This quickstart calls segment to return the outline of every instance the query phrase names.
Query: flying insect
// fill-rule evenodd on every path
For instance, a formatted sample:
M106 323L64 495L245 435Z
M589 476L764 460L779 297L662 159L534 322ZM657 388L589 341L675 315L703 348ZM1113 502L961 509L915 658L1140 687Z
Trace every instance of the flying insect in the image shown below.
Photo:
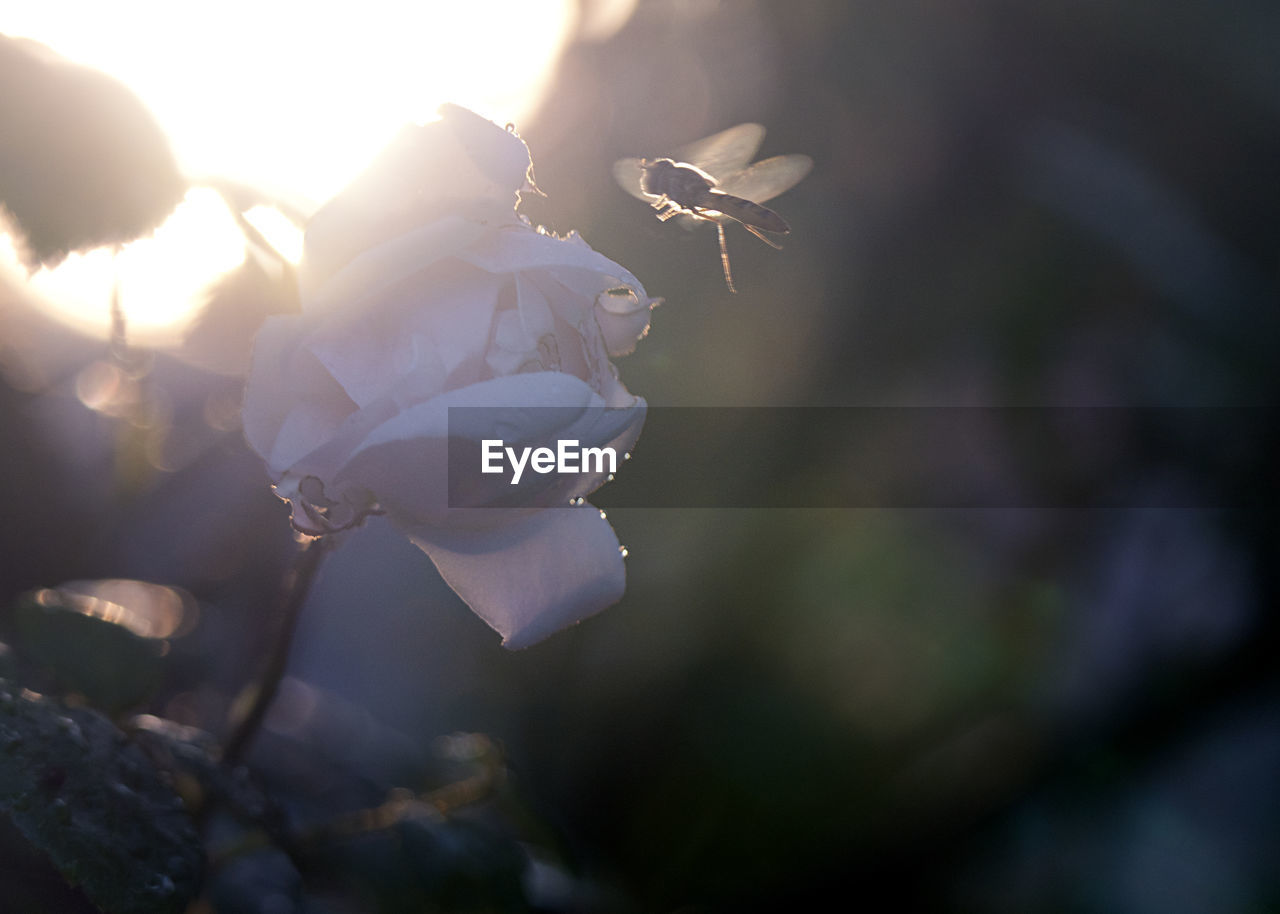
M776 156L748 165L763 141L765 130L760 124L743 123L676 150L669 158L625 158L616 162L612 170L620 185L632 195L649 203L663 222L679 215L713 223L717 226L722 268L729 291L736 292L732 278L723 225L732 219L772 247L781 247L764 233L788 234L791 228L781 216L761 203L783 193L804 178L812 168L812 158L796 154Z

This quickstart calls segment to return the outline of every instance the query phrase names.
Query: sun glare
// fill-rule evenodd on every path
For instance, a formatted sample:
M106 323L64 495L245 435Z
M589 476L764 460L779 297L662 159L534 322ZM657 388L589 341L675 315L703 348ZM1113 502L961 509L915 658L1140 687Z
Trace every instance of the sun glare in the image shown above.
M172 215L153 235L124 245L118 252L105 248L70 255L55 269L39 269L26 280L26 287L38 306L87 332L105 336L111 326L110 306L112 293L117 290L128 320L129 341L150 345L168 345L178 342L175 336L181 329L176 320L202 305L205 288L212 280L239 265L244 260L244 245L231 213L216 192L205 189L190 190ZM11 245L5 245L5 267L14 275L22 274Z
M38 3L31 0L0 10L0 33L36 39L68 58L114 75L134 90L153 113L172 144L183 172L197 181L205 175L240 182L307 212L344 186L405 123L429 121L445 100L468 106L500 123L521 123L538 105L575 23L575 0L493 0L477 3L411 3L370 0L357 6L233 0L196 6L139 0L112 3ZM112 284L119 282L131 337L175 335L201 301L199 293L219 271L240 263L239 237L227 209L197 193L189 196L153 239L138 240L115 257L105 249L74 256L55 270L38 272L29 283L45 307L82 327L104 333ZM288 259L296 259L295 238L270 215L258 210L250 220Z
M251 208L243 214L246 221L262 234L264 240L290 263L297 264L301 260L303 244L303 231L274 207L260 205Z

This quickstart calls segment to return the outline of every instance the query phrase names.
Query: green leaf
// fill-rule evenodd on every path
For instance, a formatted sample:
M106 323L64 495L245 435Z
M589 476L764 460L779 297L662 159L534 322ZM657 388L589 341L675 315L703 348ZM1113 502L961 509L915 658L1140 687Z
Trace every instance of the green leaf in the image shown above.
M92 710L66 707L0 681L0 808L29 841L47 855L67 879L109 914L155 914L182 911L198 889L204 857L199 837L177 794L169 787L146 754L107 719Z

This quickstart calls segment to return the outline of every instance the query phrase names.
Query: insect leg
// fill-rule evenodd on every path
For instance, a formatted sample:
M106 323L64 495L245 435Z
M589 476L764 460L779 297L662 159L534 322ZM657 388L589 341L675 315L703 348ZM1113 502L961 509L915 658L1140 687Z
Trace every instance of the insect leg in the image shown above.
M724 224L720 221L716 222L718 234L721 259L725 280L729 291L736 294L736 289L733 283L730 268L730 263L725 239Z
M682 211L682 208L664 196L651 205L657 210L657 218L663 222L667 221Z

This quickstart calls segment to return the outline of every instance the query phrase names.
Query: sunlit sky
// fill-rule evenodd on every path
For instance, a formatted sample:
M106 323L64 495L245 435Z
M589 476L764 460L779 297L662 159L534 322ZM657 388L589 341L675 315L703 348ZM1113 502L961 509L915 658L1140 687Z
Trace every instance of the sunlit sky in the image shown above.
M351 5L225 0L215 4L178 4L152 0L123 0L115 3L26 1L0 7L0 33L36 39L68 58L104 70L128 84L158 118L186 175L233 178L310 210L341 188L405 123L430 121L444 100L462 104L500 123L521 123L538 108L560 54L576 27L576 0L496 0L438 3L371 0ZM118 282L133 341L160 340L182 322L186 303L214 276L240 263L243 249L232 218L216 195L194 190L154 239L139 240L114 259L107 251L72 256L62 267L30 277L28 289L67 319L102 333L107 326L111 285ZM0 238L0 268L19 273L10 245ZM296 248L297 240L284 237L280 246ZM605 7L629 8L632 4L616 0Z

